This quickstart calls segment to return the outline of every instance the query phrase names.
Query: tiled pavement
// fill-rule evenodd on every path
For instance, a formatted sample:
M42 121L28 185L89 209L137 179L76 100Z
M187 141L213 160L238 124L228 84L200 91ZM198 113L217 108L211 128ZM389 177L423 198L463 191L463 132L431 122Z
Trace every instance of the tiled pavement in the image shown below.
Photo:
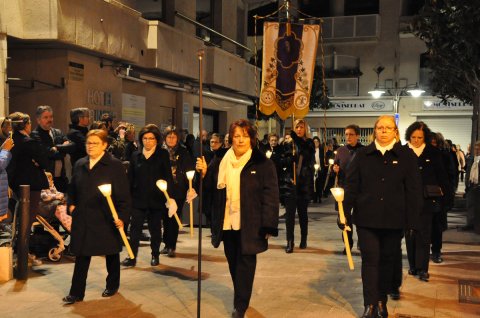
M149 245L145 244L141 247L137 267L122 270L120 293L109 299L100 297L105 285L106 272L103 257L93 257L87 284L85 300L72 306L63 306L61 298L68 293L73 267L72 259L66 256L58 263L51 263L47 261L31 270L27 281L13 280L0 285L0 317L197 317L197 228L193 239L186 230L180 234L176 258L161 257L159 266L152 268L149 264ZM358 249L354 248L355 271L349 271L345 256L340 253L343 247L339 231L336 226L332 199L328 199L325 203L309 207L309 227L308 248L304 250L295 249L293 254L285 254L285 225L282 219L280 236L271 240L269 251L259 255L252 300L246 317L359 317L363 308L363 302L360 272L361 263ZM456 226L464 223L464 211L449 214L450 229L444 233L444 263L430 265L431 280L426 283L406 274L407 262L404 254L404 280L399 301L389 301L388 306L391 317L480 317L480 304L459 303L459 280L480 280L480 235L457 231ZM203 243L201 317L229 317L232 309L232 285L222 248L212 249L207 235L210 229L204 229ZM472 288L471 294L480 299L480 288ZM297 224L296 233L300 232Z

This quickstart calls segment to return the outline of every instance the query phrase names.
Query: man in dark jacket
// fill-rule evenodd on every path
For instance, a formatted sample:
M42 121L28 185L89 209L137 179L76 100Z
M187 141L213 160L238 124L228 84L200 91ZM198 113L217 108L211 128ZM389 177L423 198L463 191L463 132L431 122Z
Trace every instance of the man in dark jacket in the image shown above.
M38 126L32 131L31 136L39 141L45 149L48 156L49 163L46 170L52 174L54 178L54 186L61 192L65 192L68 184L68 180L66 176L64 159L66 154L74 150L75 145L69 141L63 133L58 129L52 127L53 123L53 112L51 107L47 105L42 105L37 107L36 114L37 122Z
M467 170L465 182L466 184L467 213L467 219L466 226L461 229L466 230L473 230L476 223L478 227L480 215L480 170L480 141L477 141L474 145L473 153L474 155L469 157L467 163ZM476 228L475 231L479 234L480 228Z
M88 127L90 122L90 116L88 108L73 108L70 112L71 123L67 138L74 143L75 147L73 151L70 154L72 169L72 173L76 161L81 158L87 155L85 148L86 135L88 131Z

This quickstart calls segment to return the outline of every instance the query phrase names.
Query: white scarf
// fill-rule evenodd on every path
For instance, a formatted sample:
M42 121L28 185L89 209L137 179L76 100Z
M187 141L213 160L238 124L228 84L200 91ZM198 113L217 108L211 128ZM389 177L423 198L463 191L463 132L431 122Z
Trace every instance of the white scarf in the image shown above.
M409 142L407 143L409 148L412 149L417 156L418 157L420 157L424 150L426 146L426 144L424 143L420 146L419 147L415 147L410 143Z
M389 144L385 146L381 146L375 138L375 143L376 149L380 151L384 156L385 152L390 150L393 149L394 146L396 142L396 139L395 139Z
M479 172L478 168L480 161L480 156L475 156L474 159L474 161L470 171L470 182L473 184L478 184L479 182Z
M226 153L220 163L217 185L218 189L226 188L227 196L225 211L225 216L223 228L225 230L240 230L240 175L243 168L250 159L252 153L252 149L250 149L238 159L236 157L233 149L231 147Z
M149 159L154 152L155 152L156 148L156 147L155 145L152 149L148 150L147 151L145 147L143 147L142 154L146 157L144 158Z

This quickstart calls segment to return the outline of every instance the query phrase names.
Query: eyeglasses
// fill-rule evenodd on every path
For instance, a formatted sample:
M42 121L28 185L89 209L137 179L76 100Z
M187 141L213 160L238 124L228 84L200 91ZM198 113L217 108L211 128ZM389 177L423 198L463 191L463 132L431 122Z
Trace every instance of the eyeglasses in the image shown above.
M385 127L382 126L374 128L378 131L382 131L391 132L397 129L395 127L387 126Z

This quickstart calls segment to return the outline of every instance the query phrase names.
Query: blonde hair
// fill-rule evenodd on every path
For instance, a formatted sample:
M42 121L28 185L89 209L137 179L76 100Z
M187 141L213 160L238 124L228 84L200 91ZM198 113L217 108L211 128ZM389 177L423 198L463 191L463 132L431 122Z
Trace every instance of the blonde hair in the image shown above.
M294 122L293 126L292 131L295 131L295 129L299 124L303 124L305 128L305 138L311 138L310 127L306 121L305 119L296 119Z
M372 143L376 138L376 129L378 122L384 119L390 120L394 125L395 129L395 136L396 142L400 142L400 136L397 124L396 123L394 116L388 115L382 115L378 117L373 127L373 132L370 138L369 138L371 141Z

